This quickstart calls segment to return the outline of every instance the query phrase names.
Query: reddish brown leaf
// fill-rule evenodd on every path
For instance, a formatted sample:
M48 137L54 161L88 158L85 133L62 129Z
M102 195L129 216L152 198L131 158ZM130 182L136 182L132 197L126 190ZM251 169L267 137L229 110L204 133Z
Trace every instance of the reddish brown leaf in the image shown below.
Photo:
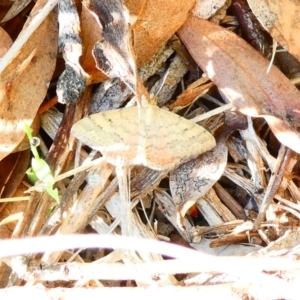
M193 17L190 17L184 25L179 31L180 37L187 47L196 62L232 103L238 110L247 115L255 117L264 117L268 123L271 129L280 142L298 153L300 152L300 133L297 131L300 126L300 95L298 91L282 73L273 65L268 75L266 72L269 62L258 52L252 48L242 39L233 33L221 27L210 22ZM293 140L289 137L293 136Z

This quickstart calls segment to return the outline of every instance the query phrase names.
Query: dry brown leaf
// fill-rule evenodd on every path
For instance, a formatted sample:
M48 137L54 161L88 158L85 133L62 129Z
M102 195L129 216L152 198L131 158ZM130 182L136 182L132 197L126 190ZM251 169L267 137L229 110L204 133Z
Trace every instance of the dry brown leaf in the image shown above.
M148 0L124 0L123 2L126 7L130 12L131 17L132 19L131 23L133 24L139 17L140 14L142 14L147 4Z
M190 17L178 33L197 63L209 77L240 112L253 117L264 117L268 123L271 129L280 142L298 153L300 152L300 136L298 129L300 126L300 96L299 92L281 72L273 65L268 75L266 71L269 63L260 53L256 51L243 40L232 32L210 22L193 17Z
M27 150L16 153L12 153L3 159L0 163L0 168L1 172L0 177L0 198L6 198L11 197L24 177L26 171L30 162L30 150Z
M124 3L130 10L136 6L140 9L134 9L133 13L138 14L137 19L133 26L134 35L133 36L133 48L137 58L136 62L138 67L142 66L147 63L158 50L176 31L185 21L188 15L189 10L194 6L195 0L145 0L142 6L139 0L125 0Z
M252 10L255 15L262 25L278 43L284 47L288 52L296 57L300 62L300 44L299 35L300 25L299 21L300 11L300 2L297 0L279 0L275 1L265 0L248 0L248 3Z
M137 65L140 67L146 64L158 50L176 31L185 21L188 15L188 11L193 7L195 0L182 1L174 0L170 1L164 0L146 0L142 1L136 0L125 0L124 3L130 13L133 32L133 46L134 52L137 58ZM84 53L81 61L84 69L90 76L91 83L101 82L107 78L101 71L97 70L91 54L91 51L95 43L101 39L101 27L92 9L88 9L89 6L94 5L92 0L84 2L81 16L82 26L82 37L84 49Z
M23 47L20 53L4 71L0 75L0 121L2 133L0 137L0 160L9 154L19 143L25 134L24 129L24 122L31 124L35 116L40 104L43 100L47 91L47 84L51 78L55 67L57 48L57 26L55 14L53 11L33 34ZM43 6L44 1L38 1L31 15L34 16ZM24 27L27 27L31 20L30 17Z
M9 35L0 27L0 58L4 56L4 55L8 50L10 47L12 43L12 41Z
M177 97L176 101L172 103L169 107L171 110L175 112L185 107L190 105L197 99L208 92L209 89L215 85L211 82L208 82L208 78L206 78L202 77L188 86L188 88L184 91Z

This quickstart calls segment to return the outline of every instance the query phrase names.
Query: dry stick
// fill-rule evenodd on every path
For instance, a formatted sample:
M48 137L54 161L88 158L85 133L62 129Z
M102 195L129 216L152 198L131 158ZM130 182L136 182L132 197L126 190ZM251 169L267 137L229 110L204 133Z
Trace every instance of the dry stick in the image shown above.
M206 119L223 112L231 109L234 108L233 104L231 103L229 103L208 112L195 117L189 120L192 122L196 123Z
M247 217L242 207L222 186L217 182L216 182L214 186L215 191L218 196L226 206L228 208L229 208L233 215L239 219L247 220Z
M63 220L62 224L56 234L57 236L62 235L66 235L72 233L81 232L82 230L87 224L89 218L90 210L95 204L97 200L97 196L102 193L105 188L107 181L113 170L113 166L103 161L103 163L96 168L95 173L98 174L102 182L96 186L86 185L84 189L77 200L74 204L72 208L67 213ZM42 261L50 263L51 262L59 261L58 260L62 254L59 252L52 253L51 251L47 251L42 257Z
M71 170L56 176L54 179L56 183L57 182L66 178L74 175L78 173L86 170L96 166L100 164L101 162L105 160L103 157L99 157L101 158L94 159L94 160L89 162L85 164L83 164L79 167L75 168Z
M275 199L280 201L286 205L298 211L300 210L300 208L299 204L294 203L289 200L287 200L283 198L279 195L275 195L274 199L275 197Z
M287 211L294 215L296 218L300 219L300 213L294 209L293 209L290 207L283 205L280 204L276 207L278 207L278 209L286 210Z
M43 193L33 192L35 193L32 193L29 199L24 211L23 210L23 215L19 220L13 232L11 237L14 238L19 238L23 235L25 230L27 230L31 223L34 221L35 217L35 213L37 209L38 205L39 202L46 199L51 202L50 197L47 199L47 194Z
M224 172L224 176L225 176L237 185L241 187L245 190L251 195L253 195L258 205L262 205L260 204L264 201L263 200L262 196L258 193L257 188L250 179L243 177L232 170L233 169L226 168Z
M285 147L286 146L281 145L276 162L274 167L273 172L268 184L260 209L260 211L255 222L254 227L256 229L258 229L265 216L266 211L270 204L272 200L275 196L278 189L282 180L285 170L286 166L290 160L291 154L292 153L290 149Z
M122 221L122 216L119 216L110 226L107 232L104 233L107 234L112 234L112 233L123 220ZM132 209L138 204L139 200L133 200L135 201L130 202L132 201L129 202L130 206L128 209L129 209L131 214ZM133 230L131 229L130 229L131 231ZM119 185L119 182L118 183Z
M100 207L102 207L107 200L111 198L113 194L117 191L118 184L117 180L117 176L114 179L105 186L105 188L93 202L94 203L88 202L86 202L86 207L88 207L89 212L88 210L84 223L80 228L79 232L83 226L91 221ZM50 235L54 225L56 228L56 224L61 224L60 213L60 211L55 211L51 216L48 221L42 229L39 234L44 235ZM118 219L117 225L116 223L116 219L110 227L110 231L109 232L105 232L105 234L109 234L119 225L120 221L120 219ZM63 211L67 213L67 212L72 210L71 206L69 204L65 204L71 207L66 209L66 205L63 209ZM137 203L138 202L134 202L132 206L132 209ZM113 229L112 227L114 223L115 225Z
M0 203L11 202L21 201L25 201L29 200L30 197L29 196L25 196L23 197L18 197L4 198L0 199Z

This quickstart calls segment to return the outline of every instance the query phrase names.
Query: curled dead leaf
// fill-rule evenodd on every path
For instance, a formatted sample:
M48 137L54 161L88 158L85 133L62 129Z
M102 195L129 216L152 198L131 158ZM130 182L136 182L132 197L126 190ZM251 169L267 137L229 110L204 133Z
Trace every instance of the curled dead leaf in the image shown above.
M186 213L199 199L205 195L208 191L221 177L225 169L227 162L228 151L226 141L229 134L234 131L240 129L246 129L248 125L246 119L242 115L234 114L228 114L226 120L225 124L218 128L215 133L216 145L213 149L200 155L196 158L185 163L175 170L170 175L170 187L174 202L175 202L177 213L177 221L179 225L183 226L183 219Z
M107 79L107 76L103 72L96 68L96 64L94 58L92 54L92 50L96 42L102 38L101 34L102 30L97 21L97 17L86 7L87 3L83 3L82 7L81 16L80 15L81 21L81 33L83 48L83 54L80 61L84 70L90 75L88 84L92 84L101 82Z

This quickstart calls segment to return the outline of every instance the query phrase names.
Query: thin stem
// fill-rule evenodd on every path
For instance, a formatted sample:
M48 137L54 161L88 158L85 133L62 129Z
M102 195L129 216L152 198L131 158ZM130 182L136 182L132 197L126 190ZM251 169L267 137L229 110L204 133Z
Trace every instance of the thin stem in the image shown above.
M189 120L192 122L196 123L209 118L220 113L231 109L235 107L231 104L233 103L229 103L208 112L195 117Z
M122 230L122 235L125 236L132 236L131 219L130 197L130 191L128 178L130 177L130 169L129 167L117 166L116 168L116 172L118 180L119 190L119 194L122 205L121 204L122 210L121 214L122 216L121 222Z

